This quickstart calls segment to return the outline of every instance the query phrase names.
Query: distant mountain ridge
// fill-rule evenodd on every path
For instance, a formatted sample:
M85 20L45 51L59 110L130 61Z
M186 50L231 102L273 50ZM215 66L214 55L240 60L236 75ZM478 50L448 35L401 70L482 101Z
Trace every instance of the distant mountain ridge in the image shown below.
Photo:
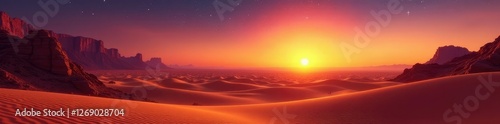
M92 38L55 33L51 31L48 31L49 35L58 39L58 40L68 55L69 58L80 65L87 70L117 70L144 69L150 65L146 63L141 59L143 59L142 54L139 53L135 56L127 57L121 56L118 49L114 48L106 48L103 41L94 39ZM0 29L7 31L11 35L19 37L32 37L28 35L29 31L34 30L33 26L25 22L20 19L15 18L11 18L7 13L0 11ZM160 61L159 64L162 69L167 69L168 67Z
M455 58L448 62L441 64L422 64L416 63L413 67L409 69L405 69L403 73L392 80L394 81L403 82L410 82L428 79L447 76L465 74L473 73L486 72L500 71L500 36L492 42L488 43L481 47L479 51L470 53L460 57Z

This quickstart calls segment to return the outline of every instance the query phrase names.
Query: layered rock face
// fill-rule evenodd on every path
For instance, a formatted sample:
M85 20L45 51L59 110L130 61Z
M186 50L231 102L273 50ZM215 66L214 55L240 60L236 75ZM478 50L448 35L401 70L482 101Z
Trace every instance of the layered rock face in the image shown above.
M21 20L16 18L12 19L4 12L0 12L0 87L4 88L8 88L66 93L99 96L115 98L123 98L125 95L128 98L135 99L134 95L124 93L107 87L93 75L83 71L82 67L70 60L62 45L57 39L62 36L51 31L43 30L34 30L33 26L27 24Z
M85 37L62 34L55 33L51 31L47 31L45 35L58 39L62 50L66 51L67 55L71 60L80 65L84 68L88 70L111 70L118 69L122 70L139 69L144 69L147 65L142 59L142 55L138 59L138 56L128 57L124 57L120 55L118 49L111 48L109 49L105 48L103 41ZM10 35L20 37L22 38L26 36L28 38L25 40L37 40L44 39L37 36L34 38L37 33L30 33L34 35L27 36L30 30L34 30L33 26L26 23L20 19L12 18L4 12L0 12L0 29L6 31ZM50 46L54 43L40 42L41 43L48 43L44 46ZM34 62L40 64L51 65L46 63L42 63ZM33 58L37 60L44 58ZM23 52L28 52L26 48ZM62 70L53 70L56 71L64 71Z
M62 49L60 44L56 38L52 36L50 31L43 30L37 31L33 31L33 37L20 38L5 30L0 30L0 87L44 91L76 94L100 96L115 98L119 98L124 95L129 95L113 89L108 88L93 75L85 72L81 67L70 60ZM22 39L28 42L26 43L22 43L17 46L10 44L14 42L21 42ZM13 48L18 47L18 52Z
M85 69L94 70L101 70L124 69L144 69L144 67L139 68L132 64L127 62L119 53L118 49L105 49L103 41L90 38L83 37L77 36L77 37L69 35L63 34L56 34L61 43L64 50L69 54L69 58L77 63L81 64Z
M162 58L155 57L153 58L152 58L148 61L145 62L148 66L156 68L157 67L159 67L161 69L166 69L170 68L168 67L164 64L163 63L161 59Z
M433 57L427 62L424 64L432 64L434 63L439 64L443 64L450 61L455 58L458 57L463 56L470 53L470 51L466 48L457 46L449 45L451 46L447 46L439 47Z
M121 57L121 60L123 60L128 63L132 65L130 66L136 69L144 69L148 66L147 65L143 60L143 57L141 53L137 53L136 56L126 57Z
M20 37L24 37L25 35L29 33L29 31L34 29L33 26L26 23L20 19L16 18L10 18L10 16L4 12L1 12L0 10L0 30L3 30L8 31L9 34L15 36Z
M68 50L68 51L77 52L81 52L100 53L106 53L106 50L105 50L103 41L97 40L90 38L83 37L77 36L79 37L74 37L69 35L63 34L58 34L57 36L63 45L64 43L64 48Z
M33 37L26 39L29 41L25 44L19 44L18 46L19 50L18 55L22 58L29 61L30 63L39 68L50 72L55 74L67 76L72 76L72 71L70 68L69 59L63 50L60 44L55 37L51 37L49 31L43 30L38 31L34 31Z
M418 64L414 65L411 69L405 69L403 73L395 78L393 81L404 82L409 82L441 77L455 75L465 74L472 73L487 72L500 71L500 36L492 42L482 46L478 52L472 52L468 54L454 59L448 62L441 64Z
M108 49L106 49L106 54L113 58L120 58L121 56L121 55L118 51L118 49L112 48Z
M54 34L60 41L64 50L68 53L69 58L79 64L84 68L90 70L115 70L113 69L128 70L138 69L140 70L145 69L148 65L143 61L143 57L141 53L136 54L135 56L125 57L120 54L118 49L112 48L104 48L104 41L84 37L67 35L65 34Z

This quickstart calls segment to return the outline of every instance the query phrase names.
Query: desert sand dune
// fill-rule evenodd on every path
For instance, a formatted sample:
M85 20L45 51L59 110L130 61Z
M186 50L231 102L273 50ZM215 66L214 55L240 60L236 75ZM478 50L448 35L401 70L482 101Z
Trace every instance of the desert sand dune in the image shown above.
M125 79L119 79L115 78L115 84L108 84L109 87L115 88L131 94L133 89L141 86L150 87L155 90L145 90L147 95L143 97L156 102L172 104L191 105L191 104L208 105L231 105L254 104L258 104L274 102L281 102L314 98L351 93L358 91L367 90L387 86L391 86L386 84L379 84L375 82L359 82L339 80L321 80L310 83L303 83L299 84L293 81L280 80L276 81L260 79L249 79L248 77L236 76L231 76L214 80L212 76L203 77L188 75L177 75L177 76L159 80L147 80L132 78L130 76L122 77ZM100 80L108 83L110 78L106 77ZM187 82L189 81L198 81L197 83ZM282 82L280 83L267 83L269 82ZM125 76L130 74L121 74ZM116 77L112 75L107 76ZM123 82L129 80L129 82Z
M202 86L206 88L207 90L205 91L218 91L216 92L225 91L231 91L246 90L253 89L264 88L264 86L255 85L253 84L237 83L221 80L217 81L215 81L203 84L199 84Z
M180 79L174 78L167 78L169 79L165 79L158 83L160 85L164 87L175 88L181 89L194 90L200 90L203 88L197 85L187 82Z
M121 119L116 117L105 118L115 123L125 122L152 123L278 123L282 122L297 123L352 123L399 124L446 123L442 116L449 109L453 109L454 104L467 105L463 110L469 115L466 119L453 112L450 117L460 118L464 123L496 124L500 122L500 118L496 117L500 114L498 103L500 103L500 93L495 92L500 86L500 73L479 73L473 74L441 78L370 90L341 95L285 102L243 105L215 106L185 106L129 101L120 101L137 106L128 109L126 118ZM38 118L28 117L13 117L15 108L27 107L46 108L72 107L77 108L106 108L113 107L113 102L121 100L63 94L4 89L0 89L2 123L56 123L79 122L99 122L101 118L90 117L58 118L42 117ZM489 94L487 97L478 98L475 91L479 86L483 86L480 94ZM126 106L128 104L120 104L117 108ZM469 101L476 99L477 103Z
M257 99L269 102L277 102L288 101L304 99L320 97L329 95L327 92L323 93L313 90L305 88L284 87L280 87L278 88L265 88L249 90L231 92L227 94L233 96L240 96L246 98L250 98Z
M337 80L333 79L329 79L327 80L322 80L309 83L297 84L291 85L289 86L296 87L315 86L330 86L341 87L346 89L359 91L373 89L382 87L383 86L372 83L358 82L351 81Z
M297 84L297 82L290 81L280 80L279 81L273 82L272 83L280 84L289 85Z
M446 110L453 109L454 104L463 104L467 97L474 99L476 87L483 85L479 79L480 77L490 82L496 83L496 88L500 88L500 73L480 73L478 74L473 74L441 78L416 82L410 84L388 87L342 95L305 100L286 102L255 105L227 106L209 107L209 109L247 116L262 122L269 122L281 116L272 111L277 109L282 115L285 108L290 117L285 120L291 123L357 123L392 124L421 124L425 123L430 124L447 123L443 117ZM500 93L492 92L489 96L483 100L478 100L478 104L470 103L464 103L477 108L472 111L468 111L466 107L461 109L469 114L468 118L461 117L456 113L452 113L449 117L461 118L463 123L480 124L495 124L500 123L500 113L498 103L500 103ZM489 91L484 87L480 93L485 94ZM452 124L456 122L449 119ZM488 76L493 77L490 81Z
M274 87L283 87L287 85L284 84L274 83L270 83L265 86Z
M147 82L145 81L143 81L139 79L133 78L122 78L124 79L114 80L102 80L100 81L106 82L110 82L112 81L116 83L117 84L128 86L140 86L144 84L145 83Z
M373 84L383 87L392 86L402 84L398 82L386 81L382 81L380 82L364 82L366 83Z
M186 106L172 105L133 101L114 99L93 97L65 94L52 93L32 91L5 89L1 88L0 91L0 123L252 123L250 118L245 118L217 112L199 109L195 106ZM24 117L14 116L16 109L22 109L25 108L34 108L40 110L47 108L49 109L70 108L125 108L125 117L72 117L68 118L64 117Z
M139 97L147 98L155 102L162 103L172 104L187 105L192 105L195 103L201 105L228 105L243 104L247 104L264 103L265 101L256 100L254 99L246 98L231 96L226 95L212 92L207 92L187 90L172 88L167 88L159 86L144 85L143 87L139 88L132 86L125 86L121 85L107 84L107 86L113 88L118 89L122 91L131 93L132 92L136 92L140 93Z
M253 79L255 78L248 78L235 76L232 76L228 77L222 80L228 81L240 83L253 84L265 84L265 83L261 81L257 81Z
M305 88L319 92L323 94L334 95L341 93L348 93L357 92L354 90L348 89L341 87L336 86L322 85L317 85L315 86L308 86L303 88Z
M265 86L271 83L269 83L269 82L261 80L258 80L254 81L254 84L260 85L264 85Z

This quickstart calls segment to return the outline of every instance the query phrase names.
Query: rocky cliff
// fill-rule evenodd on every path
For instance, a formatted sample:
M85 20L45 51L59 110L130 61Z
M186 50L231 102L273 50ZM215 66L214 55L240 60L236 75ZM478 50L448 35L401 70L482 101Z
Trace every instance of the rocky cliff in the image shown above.
M148 66L147 65L143 60L143 57L141 53L137 53L136 56L125 57L121 57L121 61L122 60L132 65L130 66L133 67L135 69L144 69Z
M3 12L0 11L0 30L4 30L6 31L11 35L19 37L23 37L29 33L29 31L34 29L34 27L33 26L26 23L20 19L16 18L11 18L7 13Z
M492 42L488 43L481 47L479 51L470 53L466 55L456 58L448 62L441 64L415 64L412 68L404 70L403 74L396 77L393 81L404 82L410 82L428 79L447 76L464 74L473 73L485 72L500 71L500 36Z
M104 47L104 42L100 40L95 40L95 39L78 36L77 37L69 35L63 34L57 34L57 37L61 42L66 50L74 52L81 52L100 53L106 53L106 51Z
M447 46L439 47L432 58L424 64L432 64L434 63L439 64L443 64L450 61L455 58L458 57L463 56L470 53L470 51L466 48L457 46L449 45L451 46Z
M112 48L110 49L105 48L103 41L85 37L78 36L74 36L63 34L56 34L61 43L64 49L69 55L70 59L83 66L83 68L90 70L106 70L121 69L125 70L130 69L144 69L146 66L141 66L146 64L142 61L134 61L134 63L130 63L128 57L122 57L117 49Z
M87 70L113 70L118 69L122 70L139 69L144 69L147 65L142 59L142 55L138 56L126 57L121 56L118 49L110 48L111 49L105 48L103 41L85 37L62 34L55 33L51 31L47 31L45 35L55 38L59 41L62 48L67 54L68 57L74 62L80 65ZM27 34L31 31L34 30L33 26L26 23L20 19L12 18L4 12L0 12L0 30L4 30L10 35L23 38L24 37L28 37L18 42L13 42L15 47L19 44L25 43L29 40L35 36L29 35ZM31 34L37 34L36 32Z
M168 67L164 64L163 63L161 59L162 58L156 57L154 57L149 60L145 62L148 66L156 68L157 67L159 67L161 69L166 69L170 67Z
M118 51L118 49L112 48L108 49L106 49L106 54L113 58L120 58L121 56L121 55Z
M62 48L57 38L51 36L51 32L46 30L32 31L32 37L28 37L22 38L15 36L12 32L2 29L0 33L0 87L9 88L55 92L88 95L109 97L114 98L120 98L124 95L133 96L129 94L125 94L119 91L107 87L94 76L83 71L81 67L70 60ZM22 43L17 46L12 45L13 42L20 42L20 40L24 40L28 43ZM17 51L13 48L18 47Z
M66 54L63 50L60 44L55 37L50 36L50 32L45 30L41 30L39 31L33 31L33 37L26 37L27 43L22 43L17 46L19 50L17 54L21 58L27 61L33 65L39 68L52 73L65 76L72 76L72 70L70 67L70 61Z

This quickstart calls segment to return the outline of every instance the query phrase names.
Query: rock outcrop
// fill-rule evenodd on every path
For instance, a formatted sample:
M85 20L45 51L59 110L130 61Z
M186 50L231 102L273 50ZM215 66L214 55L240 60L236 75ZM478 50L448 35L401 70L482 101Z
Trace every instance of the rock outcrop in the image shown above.
M121 55L118 51L118 49L112 48L108 49L106 49L106 54L110 56L112 58L120 58L121 56Z
M128 63L135 69L144 69L148 66L147 65L143 60L143 57L141 53L137 53L136 56L126 57L121 57L121 61L122 60Z
M410 82L428 79L447 76L465 74L473 73L486 72L500 71L500 36L492 42L488 43L481 47L479 51L470 53L466 55L456 58L450 61L443 64L418 64L414 65L411 69L405 69L403 73L395 78L393 81L402 82Z
M27 38L28 42L24 43L18 45L18 56L29 61L33 65L39 68L50 72L55 74L67 76L72 76L72 71L70 68L70 61L69 59L63 50L60 44L55 37L51 37L49 31L43 30L38 31L33 31L33 37Z
M50 31L42 30L36 31L32 31L34 37L28 37L22 38L15 36L12 32L1 29L0 34L0 87L21 89L54 92L88 95L116 98L120 98L124 95L131 96L130 94L126 94L116 90L107 87L101 82L94 75L84 72L80 66L74 63L69 59L56 38L52 36ZM19 40L24 40L28 43L21 43L17 46L11 44L13 43L22 42ZM13 48L18 46L18 52Z
M64 46L66 50L74 52L81 52L100 53L106 53L106 51L104 47L104 42L100 40L95 40L95 39L78 36L76 37L70 35L62 34L58 34L57 37L61 42Z
M85 37L62 34L55 33L51 31L47 31L45 35L55 38L59 41L61 48L66 52L68 57L74 62L80 65L84 68L88 70L117 70L144 69L147 65L142 59L142 55L140 55L140 62L138 56L128 57L124 57L119 53L118 49L110 48L111 49L105 48L103 41ZM27 37L25 40L17 43L13 46L17 46L17 44L25 43L29 40L34 40L35 35L39 33L31 33L32 35L28 35L30 31L33 31L34 29L32 25L26 23L20 19L16 18L12 18L4 12L0 12L0 30L5 30L10 35L22 38ZM23 52L28 52L26 48ZM38 63L43 64L49 65L46 63ZM56 71L64 71L62 70L53 70ZM50 43L46 45L54 45ZM40 40L40 37L36 38Z
M149 60L145 62L148 66L156 68L157 67L159 67L161 69L168 69L169 67L164 64L163 63L161 59L162 58L154 57Z
M449 45L451 46L447 46L439 47L432 58L424 64L432 64L434 63L439 64L443 64L450 61L455 58L469 54L471 52L466 48L457 46Z
M79 36L74 36L63 34L54 34L60 41L64 50L68 53L69 58L79 64L84 68L90 70L132 70L137 69L141 70L146 68L149 65L143 61L143 57L141 53L137 53L135 56L125 57L120 54L118 49L112 48L105 48L103 41ZM166 69L169 67L165 66L162 69ZM163 62L161 65L164 65Z
M18 18L11 18L7 13L3 12L0 11L0 30L3 30L8 31L9 34L15 36L19 37L23 37L29 33L29 31L34 29L34 27L33 26L26 23L20 19Z
M138 67L136 63L130 63L126 61L125 57L122 57L117 49L112 48L108 49L104 47L104 42L100 40L89 38L77 36L73 36L64 34L56 34L61 43L64 50L69 54L69 58L79 64L84 68L90 70L108 70L121 69L125 70L130 69L144 69L144 67ZM142 64L139 61L138 66ZM146 64L143 61L142 65Z

